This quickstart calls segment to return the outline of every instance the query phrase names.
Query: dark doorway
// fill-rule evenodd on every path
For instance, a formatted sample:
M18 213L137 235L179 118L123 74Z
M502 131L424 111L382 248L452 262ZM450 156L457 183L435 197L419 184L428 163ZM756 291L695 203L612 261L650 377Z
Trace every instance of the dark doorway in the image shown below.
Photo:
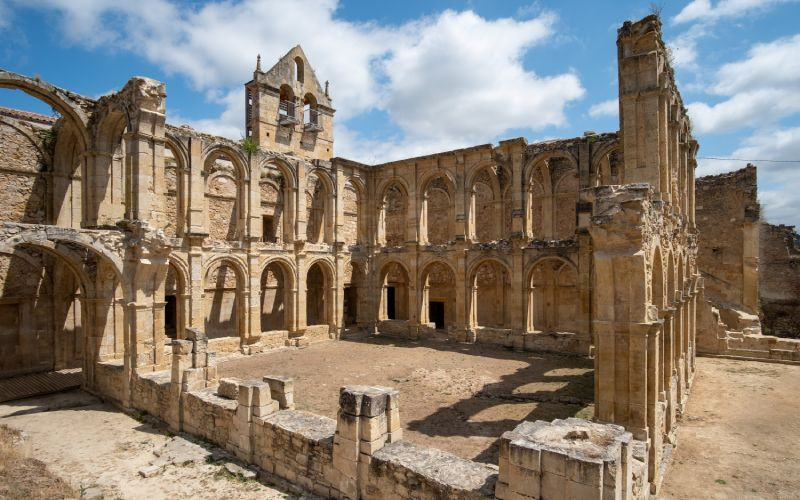
M344 310L344 318L345 326L355 325L357 321L357 287L349 286L344 288L344 300L343 304Z
M164 312L165 324L165 333L169 338L173 339L177 338L177 299L175 295L165 295L165 308Z
M429 304L429 320L435 323L436 329L444 329L444 321L445 315L444 306L445 306L444 302L438 302L430 301Z
M396 319L396 314L395 299L396 291L395 287L389 286L391 287L387 287L387 318L391 320Z

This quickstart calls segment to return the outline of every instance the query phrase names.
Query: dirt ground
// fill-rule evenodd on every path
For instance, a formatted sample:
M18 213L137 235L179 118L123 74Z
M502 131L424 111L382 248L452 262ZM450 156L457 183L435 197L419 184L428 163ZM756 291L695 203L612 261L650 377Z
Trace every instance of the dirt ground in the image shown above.
M108 499L168 499L181 498L204 499L234 498L241 499L282 499L288 496L255 480L247 480L227 474L219 464L205 462L184 466L169 465L160 475L144 478L138 472L156 458L153 452L164 447L170 437L167 433L148 424L144 424L85 393L76 391L0 404L0 423L31 433L33 441L33 456L46 464L48 469L65 480L80 494L93 493L99 490Z
M304 349L293 349L221 361L218 368L220 377L257 378L266 374L286 375L295 378L295 401L298 408L334 418L337 412L339 387L349 384L359 384L389 386L400 390L400 411L406 440L448 451L464 458L497 464L497 440L504 431L512 429L522 420L549 420L579 415L591 418L593 411L593 372L591 359L535 353L519 353L495 346L458 344L432 341L422 342L397 341L378 337L360 337L355 339L316 344Z
M795 499L800 496L800 400L797 389L800 378L800 366L709 358L697 358L697 373L685 416L678 429L678 446L663 486L661 499L696 499L700 498L729 499L764 498Z

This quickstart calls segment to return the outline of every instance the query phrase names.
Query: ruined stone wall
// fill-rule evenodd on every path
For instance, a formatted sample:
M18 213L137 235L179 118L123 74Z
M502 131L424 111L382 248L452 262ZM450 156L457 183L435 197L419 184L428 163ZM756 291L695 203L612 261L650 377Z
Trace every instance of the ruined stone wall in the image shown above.
M714 303L755 313L757 309L758 284L755 278L758 268L758 234L760 209L757 199L757 188L756 167L749 166L736 172L698 178L696 184L696 223L699 234L698 265L704 278L706 297Z
M48 159L42 149L43 138L47 138L54 132L52 127L14 119L0 117L0 184L4 187L0 196L0 204L4 210L3 220L35 224L47 222L48 204L47 172L50 167Z
M761 326L764 334L782 337L800 338L800 239L793 226L773 225L762 221L759 227L759 291Z

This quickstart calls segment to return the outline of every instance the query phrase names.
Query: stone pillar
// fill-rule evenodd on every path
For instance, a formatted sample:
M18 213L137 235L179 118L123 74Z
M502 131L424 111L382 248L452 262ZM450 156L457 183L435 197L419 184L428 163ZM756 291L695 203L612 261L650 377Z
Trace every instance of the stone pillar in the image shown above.
M338 412L336 432L334 437L333 466L338 474L338 483L333 483L344 496L354 499L365 493L372 455L386 444L398 441L402 438L402 429L399 420L398 391L388 388L356 385L342 387L340 393L340 407Z
M267 416L277 411L279 406L278 402L272 400L270 387L267 382L256 380L221 379L218 393L222 396L237 400L238 404L232 422L229 438L225 447L238 458L253 463L254 453L254 433L257 427L252 425L253 419Z
M205 183L203 175L204 167L202 153L202 145L201 140L193 138L189 138L189 161L190 179L188 193L189 198L188 202L189 234L207 234L205 207Z
M280 409L295 409L293 394L294 394L294 388L293 379L288 377L275 375L263 376L263 381L267 383L269 386L272 399L278 402Z
M600 500L611 499L628 500L633 498L632 487L632 436L620 426L594 423L583 419L570 418L565 420L523 422L512 431L505 432L501 438L499 450L499 474L494 497L501 500L522 499L563 499Z
M519 239L512 239L514 246L512 253L512 275L507 277L510 281L510 293L504 298L508 300L507 310L510 314L510 324L508 324L515 334L522 334L527 332L525 309L527 305L527 298L524 291L527 288L525 283L526 279L524 271L524 255L522 250L519 246Z

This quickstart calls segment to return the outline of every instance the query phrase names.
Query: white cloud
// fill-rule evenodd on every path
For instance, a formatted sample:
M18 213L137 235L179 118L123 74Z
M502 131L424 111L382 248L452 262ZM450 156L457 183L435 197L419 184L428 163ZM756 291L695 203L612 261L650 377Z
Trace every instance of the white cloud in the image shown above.
M703 24L695 24L685 31L667 43L673 57L672 64L677 68L691 70L693 71L698 69L697 61L698 55L697 45L700 40L710 34L708 28Z
M672 22L676 24L695 22L715 22L724 18L734 18L760 10L763 10L776 4L783 3L792 0L719 0L714 4L709 0L693 0L682 9L676 16L672 18Z
M691 103L687 106L696 131L700 133L719 133L749 127L773 124L783 117L800 112L800 57L800 34L768 43L754 45L748 52L744 59L723 65L715 74L714 81L707 90L711 93L727 98L713 105L702 102Z
M732 152L729 157L751 160L758 168L759 194L763 209L763 217L770 222L800 226L800 197L796 194L800 184L800 162L790 163L758 162L764 159L793 161L800 160L800 127L781 129L772 129L760 131L745 140L743 145ZM747 162L739 161L718 161L699 159L697 175L711 175L744 167Z
M337 0L244 0L207 4L196 8L163 0L140 0L134 3L108 0L43 0L36 6L61 12L61 28L68 42L87 47L129 51L146 58L169 74L185 75L196 89L208 92L224 109L219 117L196 121L168 115L169 122L187 121L192 127L239 138L243 121L241 87L253 70L256 53L262 53L262 68L270 65L297 43L301 43L321 81L331 80L331 92L337 112L337 152L358 159L362 153L381 161L411 152L424 153L489 141L510 128L541 128L566 124L565 107L585 94L578 77L570 72L546 76L538 75L521 64L527 50L554 37L556 17L545 10L526 20L503 19L487 20L470 11L447 11L395 26L343 21L335 16ZM384 110L404 134L365 149L354 131L341 125L350 118L371 110Z
M596 118L606 116L619 116L619 103L618 99L610 99L596 104L590 107L588 112L591 117Z
M0 0L0 31L8 27L10 23L11 19L11 10L4 0Z

